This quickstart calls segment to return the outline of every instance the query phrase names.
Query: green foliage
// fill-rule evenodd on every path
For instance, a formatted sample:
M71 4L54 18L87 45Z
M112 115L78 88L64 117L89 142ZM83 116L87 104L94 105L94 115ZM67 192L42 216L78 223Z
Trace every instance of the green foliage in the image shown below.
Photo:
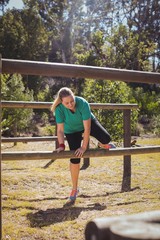
M119 27L114 29L111 35L104 39L104 34L102 31L98 31L92 34L91 44L92 48L88 51L85 51L85 47L77 43L75 50L74 55L78 63L100 66L106 66L118 68L142 70L151 71L151 63L149 56L153 54L155 50L155 45L151 40L144 41L140 41L139 34L131 31L126 26L120 25ZM92 99L92 102L118 102L116 103L127 102L131 103L133 102L137 102L139 106L139 117L147 114L150 118L157 114L158 114L159 104L158 86L154 88L158 91L150 90L150 86L148 86L149 91L145 92L142 87L141 91L131 88L123 83L112 83L108 86L105 81L97 84L94 79L91 83L86 79L87 84L85 84L84 90L85 94L87 91L87 98ZM107 112L107 114L100 110L95 112L97 113L100 120L101 118L105 125L109 129L112 124L107 118L108 127L106 122L105 124L105 119L107 116L114 121L114 125L117 124L116 129L118 133L118 137L123 135L119 132L122 127L121 121L122 117L122 113L115 112L112 117L111 113ZM133 110L132 117L132 132L135 133L138 112ZM145 33L141 33L141 37L144 34L145 39ZM105 90L107 85L107 91ZM102 113L103 117L100 117ZM119 85L122 87L117 87ZM119 119L118 116L121 116ZM133 86L136 84L132 84Z
M127 26L121 25L116 29L115 28L112 34L112 35L106 38L106 42L103 47L105 56L106 56L106 64L111 67L120 68L131 69L138 70L151 71L151 64L149 58L154 52L156 48L156 44L154 43L150 40L145 41L145 42L141 40L139 34L132 31L127 28ZM143 33L144 37L145 39L145 33L144 35Z
M134 92L132 89L132 93L138 104L140 108L140 113L141 115L145 115L146 114L148 118L152 118L155 115L159 115L160 113L160 94L158 94L154 91L144 91L144 89L140 87L138 87L134 89Z
M10 122L6 120L8 119L3 119L1 122L1 132L3 135L3 132L9 129L7 126L9 123Z
M91 65L101 66L105 66L117 68L131 69L140 70L151 71L152 67L150 58L148 57L154 54L156 48L156 44L150 40L145 41L141 41L138 33L134 33L133 31L129 30L127 26L120 25L113 30L111 35L105 37L105 33L99 30L95 32L91 35L90 49L85 51L85 46L81 45L82 44L77 44L74 49L73 54L77 63ZM143 38L145 38L145 33L143 33Z
M135 102L131 94L131 91L127 84L122 82L116 82L100 80L101 81L90 80L86 80L85 83L83 95L90 103L128 103ZM111 135L113 140L119 140L122 138L123 134L123 112L118 110L102 110L98 109L100 110L95 110L93 111L96 116L105 128L109 131ZM137 120L137 112L135 109L132 113L132 131L134 131L136 126Z
M152 132L158 136L160 137L160 114L156 116L155 115L153 116L151 125L152 127Z
M44 90L40 90L38 93L37 97L38 101L45 101L47 99L49 92L50 88L49 90L49 85L47 85L42 89Z
M26 89L25 88L23 84L21 75L17 75L15 74L11 76L9 75L2 75L1 79L2 81L2 98L3 100L12 101L32 101L33 99L33 92ZM4 131L7 127L11 133L15 135L16 135L18 130L19 132L23 131L26 131L29 127L30 121L32 117L33 113L33 110L29 109L23 109L15 108L17 109L12 108L8 109L9 108L4 108L2 111L2 115L3 127Z
M56 132L55 127L56 126L48 126L50 125L47 126L43 129L44 133L43 135L46 135L49 136L47 135L51 136L55 135Z
M0 24L1 29L0 38L0 52L4 58L10 58L32 60L47 60L49 46L48 39L48 34L39 16L31 9L26 9L21 11L14 9L5 13L1 19Z
M73 54L74 62L77 64L87 65L88 60L90 55L90 51L85 51L85 46L79 43L77 43L74 48L73 50Z

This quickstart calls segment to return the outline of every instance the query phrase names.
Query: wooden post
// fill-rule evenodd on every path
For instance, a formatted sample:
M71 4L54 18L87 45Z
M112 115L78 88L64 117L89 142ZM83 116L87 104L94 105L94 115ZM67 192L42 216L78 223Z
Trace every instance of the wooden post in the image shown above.
M55 149L57 149L59 147L58 138L57 138L55 142ZM57 123L55 126L55 136L57 136Z
M81 170L84 170L88 168L90 164L90 158L89 157L87 158L83 158L83 164L81 168ZM88 145L87 149L89 149L89 142Z
M83 158L83 164L81 168L81 170L84 170L88 168L90 164L90 158Z
M1 179L2 181L1 176L1 164L2 160L1 149L1 133L2 129L1 128L1 123L0 125L0 239L2 239L2 186ZM2 114L1 101L1 90L0 93L0 123L2 119L1 118ZM2 65L1 54L0 57L0 75L2 72ZM0 80L0 90L1 88L1 78Z
M43 168L45 169L49 167L56 159L57 158L54 158L50 160ZM56 139L55 142L55 149L57 149L59 145L58 143L58 139ZM57 136L57 123L55 126L55 135L57 138L56 134Z
M131 189L131 155L127 155L122 159L124 159L123 166L123 176L122 187L121 191L123 192L126 191L130 191ZM130 147L131 141L131 110L128 109L123 111L123 120L124 138L124 147Z

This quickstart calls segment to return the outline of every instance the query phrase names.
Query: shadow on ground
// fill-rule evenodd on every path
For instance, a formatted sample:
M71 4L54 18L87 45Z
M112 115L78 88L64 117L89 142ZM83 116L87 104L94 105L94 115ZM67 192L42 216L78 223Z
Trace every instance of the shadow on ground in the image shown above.
M42 227L51 225L59 222L70 221L75 219L78 218L78 217L82 211L90 211L94 210L101 211L105 209L107 207L98 203L96 203L86 207L79 207L73 206L68 208L66 207L58 208L54 209L48 209L44 211L42 210L39 211L34 213L29 213L27 216L27 217L30 222L30 226L33 227Z

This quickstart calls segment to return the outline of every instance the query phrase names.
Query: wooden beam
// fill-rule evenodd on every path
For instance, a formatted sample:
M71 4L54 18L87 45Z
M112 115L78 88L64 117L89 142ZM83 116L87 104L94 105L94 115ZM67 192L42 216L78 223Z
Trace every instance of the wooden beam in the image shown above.
M138 71L119 69L100 67L90 66L71 64L56 63L46 62L41 62L21 60L9 59L2 59L2 63L3 65L2 72L11 74L16 73L27 75L35 75L44 76L61 77L82 78L103 79L116 81L133 82L146 83L153 84L155 83L160 84L160 74L158 73Z
M0 126L0 239L2 239L2 181L1 183L2 178L1 175L2 177L1 171L2 173L2 168L1 163L2 159L1 150L1 131L2 133L1 123ZM0 80L0 122L2 121L2 115L1 110L2 112L1 108L2 110L1 101L1 78ZM0 75L2 72L2 66L1 53L0 56Z
M65 151L58 153L55 151L29 151L27 152L2 152L2 160L31 160L50 159L57 159L74 158L72 157L77 158L74 153L76 151ZM148 146L144 147L125 148L109 149L111 150L100 149L91 149L87 150L83 156L83 158L92 157L98 157L117 156L132 155L139 154L143 154L156 153L160 152L160 146Z
M55 141L57 140L57 136L48 136L46 137L17 137L3 138L2 136L2 141L3 143L14 142L25 142L23 143L27 142L31 142L46 141Z
M50 109L52 104L51 102L36 102L18 101L4 101L3 99L2 104L2 108L23 108L46 109ZM135 104L123 103L119 104L115 103L89 103L92 109L100 109L117 110L133 109L137 109L139 105Z

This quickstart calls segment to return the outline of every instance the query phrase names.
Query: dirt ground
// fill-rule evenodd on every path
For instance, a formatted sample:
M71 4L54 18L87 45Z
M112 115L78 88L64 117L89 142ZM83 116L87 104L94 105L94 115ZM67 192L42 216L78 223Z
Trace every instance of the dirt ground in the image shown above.
M59 240L71 239L78 240L84 240L85 227L88 222L96 218L125 215L129 214L155 210L159 210L160 196L160 153L156 154L134 155L132 158L132 176L131 191L127 192L121 192L123 173L123 157L91 158L89 168L83 169L83 158L81 162L81 168L79 182L80 193L74 206L68 208L64 206L71 189L71 182L69 170L69 159L55 160L49 167L45 167L50 160L20 161L6 161L2 162L2 178L3 230L3 239L42 240L40 239L48 240L52 239ZM22 151L51 150L55 149L54 143L50 142L39 142L35 143L19 143L14 147L12 143L2 145L2 151ZM151 140L141 139L137 143L151 145ZM152 139L152 145L160 145L160 139Z

